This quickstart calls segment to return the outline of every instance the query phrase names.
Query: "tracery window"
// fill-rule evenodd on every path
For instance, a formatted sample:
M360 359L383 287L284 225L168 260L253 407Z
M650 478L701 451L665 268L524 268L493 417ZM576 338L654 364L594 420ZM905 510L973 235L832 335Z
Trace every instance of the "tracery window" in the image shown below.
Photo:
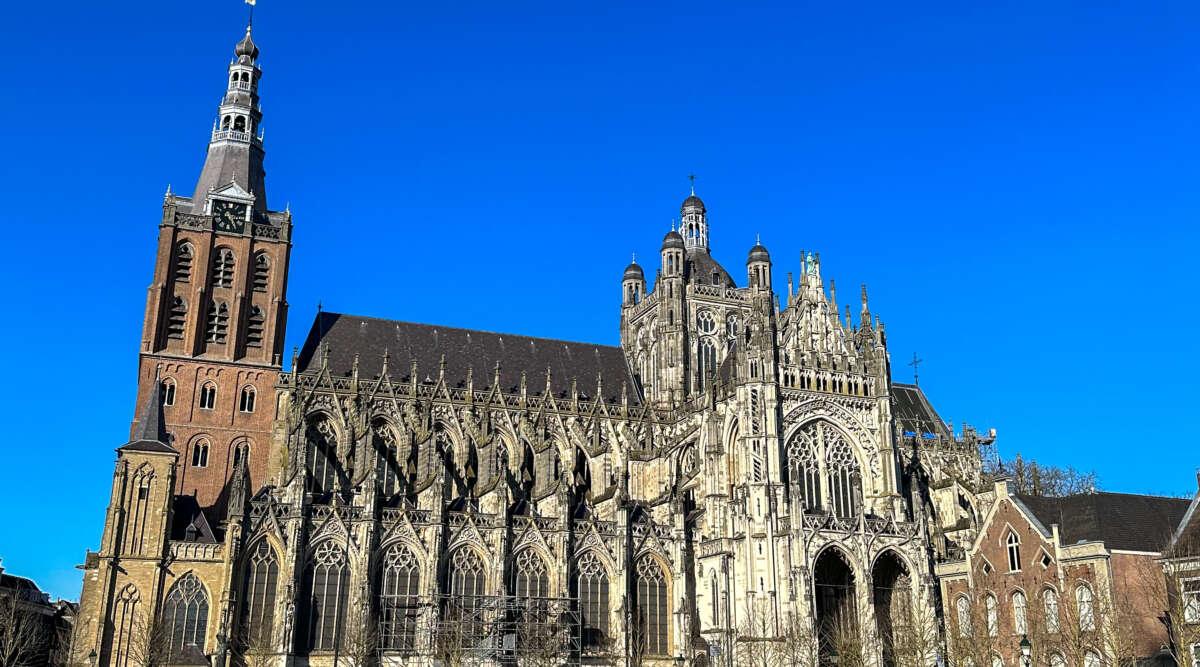
M308 606L308 613L305 618L307 634L306 647L311 651L333 650L344 628L348 591L348 570L345 554L341 547L331 541L325 541L318 545L313 552L307 569L304 590L306 597L304 601Z
M199 409L210 410L214 409L217 389L215 383L207 382L202 385L199 398Z
M662 568L654 558L648 554L642 556L637 563L636 569L637 579L637 635L642 655L659 656L668 655L668 640L670 629L670 612L667 595L667 582Z
M1014 618L1014 627L1016 634L1021 635L1027 634L1028 630L1027 601L1025 593L1018 591L1013 594L1012 598Z
M251 386L247 386L242 389L239 401L239 411L245 413L253 413L255 409L256 394L255 389Z
M181 657L190 653L204 654L205 648L205 638L209 607L208 597L200 581L193 573L189 572L174 583L165 600L162 613L166 637L169 642L169 654L173 657Z
M1020 550L1020 541L1015 532L1010 531L1006 539L1006 543L1008 559L1009 571L1014 572L1020 571L1021 567Z
M1049 660L1050 667L1066 667L1066 660L1061 654L1057 653L1051 653Z
M215 287L228 288L232 287L235 262L233 252L227 248L219 248L214 255L213 272L213 283Z
M826 449L827 484L831 508L834 514L840 517L853 517L858 514L861 492L861 475L858 462L849 444L841 433L827 424L822 424L822 441Z
M998 601L994 595L988 594L985 598L985 612L988 637L997 637L999 625L998 618Z
M734 339L738 334L740 329L738 316L735 314L730 314L726 320L726 334L730 339Z
M1098 653L1094 651L1090 650L1085 653L1083 663L1083 667L1101 667L1102 661Z
M814 422L798 431L793 435L788 445L788 454L792 481L801 499L801 506L806 512L821 509L820 469L817 452L818 424Z
M1056 590L1052 588L1046 588L1043 592L1043 600L1047 631L1053 634L1059 632L1059 603L1058 594Z
M1079 585L1076 590L1076 599L1080 631L1093 631L1095 627L1093 599L1093 594L1091 589L1085 585Z
M468 547L460 547L451 556L449 577L450 597L446 607L447 622L459 624L460 632L466 638L480 638L486 630L483 620L475 613L480 605L480 597L485 594L486 579L483 561L475 551Z
M417 560L410 549L399 543L388 548L382 560L379 589L379 605L380 643L383 650L411 651L415 645L417 619L419 608L419 569Z
M194 443L192 447L192 457L191 462L193 467L202 468L207 467L209 454L209 441L202 439Z
M206 341L212 343L223 343L227 340L229 313L227 305L223 302L215 301L209 305L208 316L206 326Z
M251 306L248 314L247 321L246 346L256 348L261 347L263 342L265 323L265 318L262 309L257 306Z
M716 331L717 325L715 320L711 311L707 310L702 310L697 317L697 328L700 333L705 334L711 334Z
M160 383L160 389L162 397L162 405L165 407L169 407L174 405L175 401L176 385L173 379L169 378L165 378Z
M307 460L309 475L309 491L315 493L325 493L336 489L338 471L337 466L337 436L330 421L323 416L310 420L306 433L306 439L308 443Z
M240 630L251 644L270 644L274 618L279 569L277 556L272 546L265 540L260 540L248 553L243 584L244 601L241 612Z
M178 245L175 258L175 270L174 274L176 282L189 282L190 278L194 254L191 244L185 242Z
M265 252L256 254L254 264L253 291L265 292L268 288L270 269L270 262L269 258Z
M187 306L186 301L180 297L174 297L168 314L167 331L167 338L179 340L184 338L184 331L186 326Z

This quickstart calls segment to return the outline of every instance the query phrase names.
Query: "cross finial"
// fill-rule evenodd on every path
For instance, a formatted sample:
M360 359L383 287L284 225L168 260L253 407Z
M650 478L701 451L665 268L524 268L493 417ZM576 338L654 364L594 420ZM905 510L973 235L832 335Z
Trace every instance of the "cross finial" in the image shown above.
M756 245L761 245L760 234L758 233L756 233Z
M688 178L690 182L690 194L695 196L695 190L694 185L696 177L695 174L688 174Z
M675 221L672 217L671 222L671 231L675 231Z
M913 368L914 378L914 385L919 385L919 365L924 361L918 357L918 355L914 352L912 359L913 360L907 364Z
M636 265L636 252L633 252L632 255L632 263L635 263Z

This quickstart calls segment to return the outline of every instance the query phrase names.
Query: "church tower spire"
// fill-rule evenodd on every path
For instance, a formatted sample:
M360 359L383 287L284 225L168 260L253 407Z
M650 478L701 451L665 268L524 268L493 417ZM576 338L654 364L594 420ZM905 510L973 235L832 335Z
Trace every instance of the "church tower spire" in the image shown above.
M214 122L206 159L192 199L193 213L208 215L223 213L213 209L214 193L221 195L215 199L250 205L238 208L244 211L249 223L251 210L260 216L267 211L265 184L263 137L261 126L262 114L259 102L258 89L261 73L257 60L260 51L252 39L251 26L247 25L245 35L235 46L233 59L227 68L226 89Z

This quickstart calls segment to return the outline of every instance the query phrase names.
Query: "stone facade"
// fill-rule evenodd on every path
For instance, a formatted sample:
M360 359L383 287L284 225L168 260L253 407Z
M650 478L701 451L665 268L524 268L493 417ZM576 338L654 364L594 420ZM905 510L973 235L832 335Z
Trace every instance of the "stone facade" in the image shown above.
M812 636L814 655L831 655L835 625L860 631L868 664L895 664L897 609L939 607L933 561L957 554L978 528L981 437L968 427L955 435L916 386L892 382L885 327L859 289L857 321L840 311L817 254L803 253L797 284L790 278L782 307L771 283L772 258L760 243L749 250L743 287L709 253L707 209L693 192L682 204L680 228L664 237L657 280L650 286L636 262L622 274L619 348L322 313L286 373L281 366L292 215L266 208L259 122L257 49L248 34L237 46L199 186L192 198L167 193L141 351L139 409L131 442L119 449L101 549L88 555L76 645L80 657L95 649L100 666L128 667L161 644L175 663L234 660L250 664L334 664L369 651L389 664L531 661L548 650L558 662L611 664L729 664L760 641Z

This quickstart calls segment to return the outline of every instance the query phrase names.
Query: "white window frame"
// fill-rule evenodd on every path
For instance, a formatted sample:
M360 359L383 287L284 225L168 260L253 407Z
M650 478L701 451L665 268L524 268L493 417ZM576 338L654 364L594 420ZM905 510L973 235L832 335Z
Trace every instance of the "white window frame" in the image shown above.
M1180 580L1180 592L1183 602L1184 622L1191 624L1200 623L1200 577L1188 577ZM1190 584L1193 590L1188 590Z

